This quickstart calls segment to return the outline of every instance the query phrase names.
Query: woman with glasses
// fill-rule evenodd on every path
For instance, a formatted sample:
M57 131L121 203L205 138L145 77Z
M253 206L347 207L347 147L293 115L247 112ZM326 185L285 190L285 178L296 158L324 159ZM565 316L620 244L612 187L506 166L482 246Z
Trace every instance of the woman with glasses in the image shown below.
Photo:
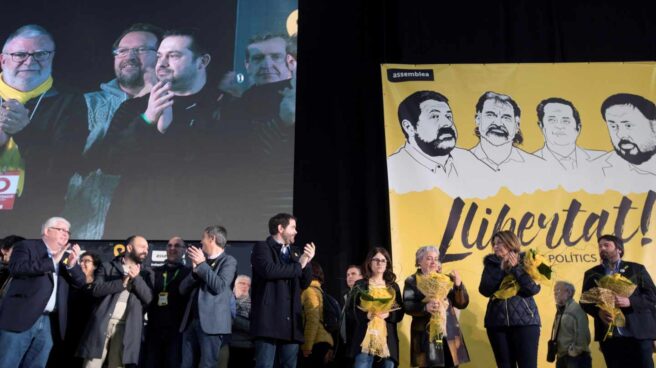
M405 281L403 298L405 312L412 316L411 331L411 351L410 358L412 367L454 367L470 361L468 352L458 322L455 308L462 309L466 308L469 302L468 294L458 272L454 270L447 275L441 274L442 266L439 260L439 250L433 246L422 246L416 252L416 265L418 269L416 273L408 277ZM426 296L422 291L429 293L429 288L424 287L426 278L442 279L444 299L435 298L427 301ZM431 341L430 334L430 324L432 318L442 318L442 313L446 314L444 330L446 333L437 341Z
M376 247L368 253L362 268L363 272L363 279L356 281L346 305L355 315L355 325L353 329L353 336L348 347L350 356L355 358L354 368L371 368L374 362L379 360L384 368L392 368L399 365L399 357L397 323L401 321L404 315L402 307L403 303L400 289L396 282L396 275L393 273L390 254L384 248ZM362 345L369 337L367 333L371 321L377 318L384 320L386 333L386 347L389 355L385 357L375 356L363 351ZM392 308L385 312L378 313L372 312L365 312L362 308L369 296L381 295L389 295Z
M509 231L500 231L493 235L492 240L494 253L487 255L484 259L484 267L479 287L479 292L489 299L484 321L488 336L495 358L497 366L503 368L532 368L537 367L537 355L541 321L536 303L533 297L540 291L540 286L526 272L523 265L524 253L520 251L520 242L516 235ZM509 288L505 285L517 285L517 291L508 293Z

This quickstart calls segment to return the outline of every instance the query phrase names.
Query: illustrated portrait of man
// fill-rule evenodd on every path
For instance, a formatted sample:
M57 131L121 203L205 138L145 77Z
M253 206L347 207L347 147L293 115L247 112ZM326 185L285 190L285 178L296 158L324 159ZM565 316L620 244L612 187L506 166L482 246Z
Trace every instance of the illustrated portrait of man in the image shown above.
M511 96L495 92L489 91L481 95L476 105L475 121L476 125L475 135L480 138L479 144L470 150L476 157L495 171L501 174L499 177L503 179L502 184L517 194L518 193L530 192L538 188L547 189L551 187L546 181L539 178L546 172L547 166L545 160L518 148L523 141L520 125L521 109Z
M601 113L606 123L614 151L606 154L596 160L605 178L605 184L609 187L623 192L642 191L656 188L656 159L654 155L656 151L656 105L652 102L641 96L625 93L609 96L601 105Z
M401 102L398 108L398 119L403 133L406 139L406 143L388 158L389 188L398 193L429 190L436 187L440 187L448 192L452 189L461 189L460 195L467 191L457 185L466 179L492 174L491 170L467 150L456 147L457 132L452 111L446 96L434 91L419 91L413 93Z
M540 102L537 107L538 124L544 137L544 146L533 154L543 159L557 168L567 171L583 169L587 168L592 160L604 154L604 151L589 150L579 147L576 143L582 128L580 115L573 103L565 99L557 97L550 97Z

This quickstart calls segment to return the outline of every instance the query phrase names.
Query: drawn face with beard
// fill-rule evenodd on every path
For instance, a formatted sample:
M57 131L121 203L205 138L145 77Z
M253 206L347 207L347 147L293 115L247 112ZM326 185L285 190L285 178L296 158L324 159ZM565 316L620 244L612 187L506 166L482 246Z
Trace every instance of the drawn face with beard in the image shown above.
M605 113L605 118L609 131L610 136L615 150L623 159L635 165L639 165L650 159L656 152L656 122L648 120L638 109L631 105L617 105L609 107Z
M150 82L154 82L155 74L155 67L157 60L156 47L157 49L157 40L156 36L148 32L137 31L126 34L119 43L117 49L131 49L125 57L116 56L114 60L114 65L116 77L120 86L131 88L138 88L144 86L147 79ZM140 49L144 51L140 53L135 50Z
M434 100L426 100L419 105L421 111L415 128L407 119L403 121L404 130L408 133L408 139L414 141L421 151L430 156L443 156L449 154L455 146L457 134L453 121L453 116L450 108L447 103Z
M476 124L480 133L481 138L495 146L499 146L510 143L512 144L513 139L519 130L519 118L515 116L513 108L509 103L500 102L493 99L489 99L484 102L482 110L476 116Z

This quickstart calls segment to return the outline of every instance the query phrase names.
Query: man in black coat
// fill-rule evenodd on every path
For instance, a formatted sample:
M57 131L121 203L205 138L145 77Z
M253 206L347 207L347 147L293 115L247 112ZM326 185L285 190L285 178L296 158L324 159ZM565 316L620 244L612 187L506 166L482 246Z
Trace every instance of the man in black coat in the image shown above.
M611 315L592 304L581 304L582 308L594 318L595 332L595 341L599 341L606 364L609 368L622 367L654 367L652 357L652 341L656 339L656 288L649 274L643 265L637 263L624 261L620 258L624 255L624 245L622 240L612 235L603 235L598 239L599 253L603 264L593 267L585 272L582 290L584 292L597 286L597 281L604 276L619 273L637 286L634 292L629 297L615 296L615 306L621 309L626 318L626 325L622 327L615 327L610 337L604 338L612 319Z
M81 249L77 244L71 247L69 243L70 225L66 219L54 217L47 220L42 227L42 238L38 240L25 240L14 246L9 268L12 279L0 308L0 367L35 366L45 367L53 342L53 337L51 333L51 321L53 324L54 335L64 339L67 320L67 305L69 284L79 288L85 285L85 277L77 261ZM69 256L64 257L66 250L70 250Z
M145 309L153 299L152 291L154 276L152 270L142 268L142 263L148 255L148 243L143 236L131 236L125 241L126 252L109 262L104 262L95 272L95 278L92 290L92 295L100 300L93 312L82 339L77 355L85 359L84 368L101 368L106 358L108 361L107 367L121 367L127 365L135 365L139 363L139 358Z
M269 228L270 236L263 242L259 242L254 246L251 257L252 273L252 283L251 333L254 339L256 368L273 368L277 351L280 366L284 368L295 368L300 343L304 342L300 292L309 286L312 279L312 267L306 267L314 256L315 248L313 243L306 244L302 254L298 247L292 246L296 233L296 220L292 215L282 213L276 215L269 220Z

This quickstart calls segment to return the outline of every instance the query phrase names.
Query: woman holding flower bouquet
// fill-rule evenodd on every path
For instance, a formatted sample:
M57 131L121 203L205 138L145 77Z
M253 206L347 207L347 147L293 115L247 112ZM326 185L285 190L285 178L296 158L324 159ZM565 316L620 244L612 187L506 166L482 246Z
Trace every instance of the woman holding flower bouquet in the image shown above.
M423 246L416 251L416 264L419 268L416 273L405 280L403 299L405 312L413 317L411 327L411 367L453 367L470 361L454 308L465 309L469 303L468 294L457 271L453 271L447 275L441 273L441 264L439 260L439 250L433 246Z
M374 363L374 359L381 360L383 368L392 368L398 364L399 359L397 325L403 318L402 299L399 286L395 283L396 277L392 270L391 257L384 248L376 247L368 253L363 266L363 279L356 282L350 294L346 307L353 310L355 317L354 335L348 348L350 355L355 358L354 368L369 368Z
M502 368L532 368L537 367L537 356L541 322L537 306L533 297L540 291L540 286L531 275L537 273L534 267L528 262L535 259L535 252L520 253L520 243L516 235L509 231L500 231L493 235L492 240L494 253L486 256L484 260L484 268L479 287L479 292L489 298L484 322L497 365Z

